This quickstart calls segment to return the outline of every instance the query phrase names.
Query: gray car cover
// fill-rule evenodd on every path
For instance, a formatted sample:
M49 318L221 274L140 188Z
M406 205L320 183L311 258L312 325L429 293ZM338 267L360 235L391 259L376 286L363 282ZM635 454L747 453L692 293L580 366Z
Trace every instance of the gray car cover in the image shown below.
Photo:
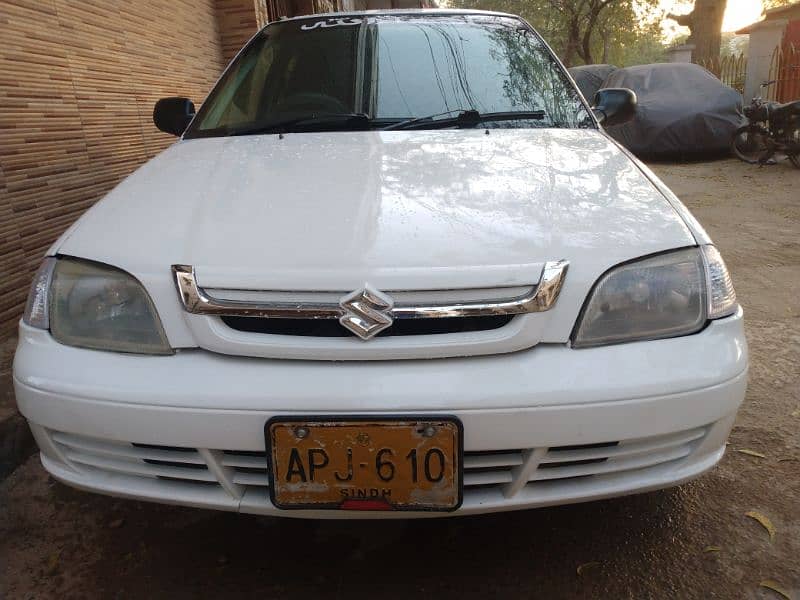
M603 88L603 83L608 76L618 68L616 66L607 64L595 64L589 65L574 67L568 69L570 74L573 78L584 97L592 105L594 96L598 89Z
M664 63L620 68L611 73L603 83L603 87L623 87L632 89L638 96L637 114L632 121L606 129L612 136L639 157L695 157L729 152L735 129L742 124L742 95L725 85L711 73L700 66L688 63Z

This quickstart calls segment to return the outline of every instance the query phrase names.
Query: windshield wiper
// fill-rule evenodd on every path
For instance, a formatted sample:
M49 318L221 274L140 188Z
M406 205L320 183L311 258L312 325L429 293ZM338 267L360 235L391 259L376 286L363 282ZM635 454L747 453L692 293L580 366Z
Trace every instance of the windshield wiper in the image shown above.
M460 109L453 109L451 110L420 117L413 117L389 125L383 128L383 130L408 129L419 123L426 122L426 125L437 117L458 113L454 118L456 119L460 118L464 115L471 114L478 114L478 112L474 110ZM437 122L446 121L450 122L453 118L435 121Z
M296 128L302 131L307 131L317 129L328 130L332 127L354 130L367 128L372 124L372 120L364 113L332 113L290 118L263 123L235 129L228 130L225 134L231 136L250 135L268 133L288 133Z
M473 127L483 122L517 120L540 120L545 118L546 114L544 110L480 113L475 110L456 110L422 117L416 117L395 123L383 128L384 130L421 129L444 128L453 126L464 127ZM453 113L458 112L455 116L437 120L436 117Z

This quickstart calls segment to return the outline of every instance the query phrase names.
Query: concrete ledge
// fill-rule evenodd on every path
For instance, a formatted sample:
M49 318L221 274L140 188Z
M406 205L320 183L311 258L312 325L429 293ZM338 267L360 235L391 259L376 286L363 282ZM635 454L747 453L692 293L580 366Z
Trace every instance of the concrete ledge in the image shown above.
M0 419L0 481L9 474L35 451L36 446L27 422L19 413L15 412Z
M26 420L18 412L14 395L12 380L11 367L17 339L12 337L0 343L0 481L35 451L36 446Z

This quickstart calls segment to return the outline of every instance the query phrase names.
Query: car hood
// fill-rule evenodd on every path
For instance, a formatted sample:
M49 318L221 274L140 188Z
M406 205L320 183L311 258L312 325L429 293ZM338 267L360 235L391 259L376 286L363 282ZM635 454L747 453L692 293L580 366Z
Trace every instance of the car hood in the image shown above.
M139 275L168 272L170 264L194 265L200 284L207 287L285 290L351 290L367 281L383 290L508 286L536 283L543 261L569 259L572 276L595 277L612 265L631 258L695 243L691 233L678 213L630 158L600 131L544 129L469 130L313 133L198 139L178 142L130 176L83 217L56 249L61 253L109 263Z

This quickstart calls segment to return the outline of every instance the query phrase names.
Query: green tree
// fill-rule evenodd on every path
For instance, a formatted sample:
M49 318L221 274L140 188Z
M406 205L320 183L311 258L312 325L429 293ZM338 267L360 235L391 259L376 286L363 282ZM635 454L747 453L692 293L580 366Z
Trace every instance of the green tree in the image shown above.
M451 5L463 8L474 8L494 10L518 14L531 23L548 42L567 66L605 62L624 65L643 53L654 60L663 52L660 42L661 35L657 25L661 15L658 11L658 0L451 0Z
M648 64L665 60L665 48L660 24L662 13L655 4L643 4L629 0L622 0L610 6L604 13L592 37L592 57L596 62L614 64L618 66L628 66L634 64Z

